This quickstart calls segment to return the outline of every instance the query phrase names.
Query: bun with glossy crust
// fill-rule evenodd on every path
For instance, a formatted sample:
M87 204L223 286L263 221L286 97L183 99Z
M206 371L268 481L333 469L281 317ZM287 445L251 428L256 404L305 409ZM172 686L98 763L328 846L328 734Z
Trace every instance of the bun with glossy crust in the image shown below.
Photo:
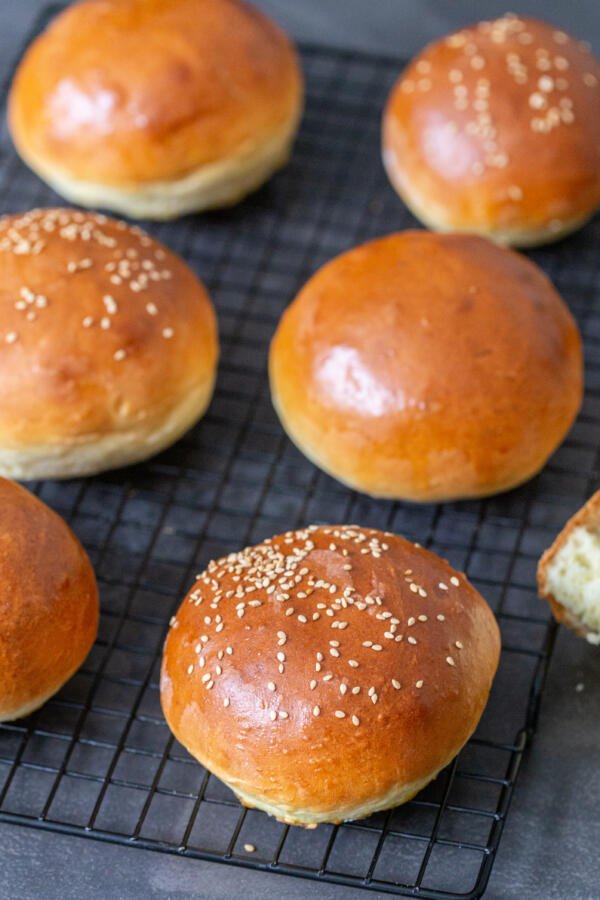
M0 477L0 721L8 721L28 715L56 693L81 665L95 640L98 626L98 594L94 574L86 554L75 536L61 518L25 489Z
M178 740L248 806L257 807L285 822L307 826L362 817L409 800L456 755L476 727L485 705L499 658L499 631L492 612L474 588L441 558L392 534L353 526L312 527L281 535L212 563L197 581L173 619L165 647L161 678L161 698L166 719Z
M218 351L215 312L202 284L180 258L139 230L105 216L64 209L44 209L0 218L0 473L18 479L65 478L86 475L146 459L173 442L201 417L212 395Z
M564 438L579 409L582 393L582 351L578 328L562 300L540 268L525 258L479 237L412 232L393 234L350 250L327 264L308 281L281 319L270 349L270 376L273 401L286 431L299 448L322 469L355 489L376 496L429 502L490 495L513 487L533 477Z
M429 45L407 67L390 94L383 120L383 158L390 180L406 204L423 223L436 230L476 232L502 243L526 246L552 241L580 227L600 205L600 64L585 45L547 23L508 14L496 21L479 23Z
M30 47L18 69L10 95L9 123L17 149L27 164L65 198L85 206L106 208L139 218L166 219L194 211L232 204L260 185L287 160L299 120L302 103L302 78L295 50L283 32L263 14L241 0L85 0L66 9Z

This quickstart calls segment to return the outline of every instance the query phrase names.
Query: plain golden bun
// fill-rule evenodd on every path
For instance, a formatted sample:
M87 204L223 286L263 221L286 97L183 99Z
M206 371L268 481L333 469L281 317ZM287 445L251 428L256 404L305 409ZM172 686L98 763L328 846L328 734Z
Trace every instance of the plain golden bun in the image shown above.
M506 490L533 477L564 438L579 409L582 393L582 348L576 324L555 289L538 267L523 257L479 237L408 231L378 239L336 257L313 276L284 313L270 348L270 373L273 402L292 441L317 465L351 487L374 496L420 501L436 501L483 496Z
M145 459L172 443L203 414L213 391L218 348L214 310L203 286L181 259L139 230L103 216L65 209L43 209L0 218L0 473L18 479L63 478L86 475Z
M550 548L545 551L539 562L537 572L540 597L548 601L556 620L572 629L591 644L600 645L600 491L597 491L587 502L567 523Z
M303 90L301 73L294 47L280 29L264 15L242 0L85 0L63 11L30 47L18 69L10 95L9 122L15 144L24 161L62 196L81 205L110 209L138 218L167 219L190 212L234 203L261 184L287 161L301 112Z
M411 62L391 92L383 120L383 157L390 180L406 204L423 223L440 231L464 231L485 235L501 243L528 246L552 241L578 228L600 206L600 65L587 46L546 23L509 14L493 22L482 22L433 43Z
M246 806L257 807L285 822L307 826L358 818L406 802L427 784L458 752L475 729L487 701L500 650L499 630L490 608L467 580L436 555L389 533L352 526L315 526L287 533L208 564L173 619L164 650L160 696L168 725L190 753L228 785Z
M0 722L27 716L57 692L82 664L96 637L98 626L98 594L93 570L83 548L65 522L42 502L23 488L0 477Z

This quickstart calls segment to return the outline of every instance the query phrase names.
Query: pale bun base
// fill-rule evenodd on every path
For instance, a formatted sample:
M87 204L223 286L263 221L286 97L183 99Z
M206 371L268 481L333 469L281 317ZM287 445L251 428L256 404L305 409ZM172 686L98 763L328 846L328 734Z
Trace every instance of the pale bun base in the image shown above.
M441 767L418 781L394 785L390 790L383 794L357 806L349 806L345 808L339 808L312 810L299 810L297 806L269 803L263 798L254 796L246 792L237 784L232 783L221 773L215 773L228 786L245 807L260 809L285 824L313 828L323 823L339 824L344 821L363 819L377 812L397 807L410 801L433 780L456 756L464 744L460 744L452 752Z
M486 237L501 245L525 248L539 246L555 242L578 230L593 217L595 211L567 220L560 220L560 226L555 224L532 228L497 228L478 226L471 223L464 224L448 220L447 213L443 206L430 199L425 199L416 188L414 184L405 184L398 174L392 155L384 152L383 161L386 172L394 189L411 213L430 230L445 233L466 233Z
M203 166L178 179L151 182L129 187L115 187L71 178L34 154L20 142L18 146L19 153L32 170L61 196L83 207L104 209L120 213L134 219L170 220L190 213L233 205L258 188L276 171L285 165L289 158L297 126L297 116L281 130L265 139L247 144L233 157Z
M16 480L65 479L87 476L111 469L130 465L155 455L178 440L204 413L212 396L215 376L209 381L189 390L183 398L166 412L161 409L120 431L114 430L104 434L90 434L79 437L67 443L47 444L12 448L0 447L0 475Z
M79 669L84 660L82 659L74 668L51 689L43 694L31 700L26 704L16 709L4 710L0 708L0 723L14 721L26 717L41 707L63 687L74 675Z

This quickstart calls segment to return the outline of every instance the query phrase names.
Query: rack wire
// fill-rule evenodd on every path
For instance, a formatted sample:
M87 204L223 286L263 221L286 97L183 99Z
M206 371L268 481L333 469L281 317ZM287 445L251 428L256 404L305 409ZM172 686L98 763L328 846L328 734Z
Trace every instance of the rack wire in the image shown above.
M100 581L102 613L99 637L83 668L52 700L26 720L0 726L0 821L384 892L428 898L477 897L486 889L522 757L533 732L555 633L546 608L535 596L535 565L540 552L600 480L600 290L596 277L595 251L600 239L599 219L570 239L531 254L551 277L579 320L586 346L587 390L582 412L568 439L537 478L518 490L486 500L423 507L374 500L349 491L312 467L287 440L270 405L266 373L267 346L282 311L306 278L330 257L369 237L416 225L386 182L378 156L380 111L386 95L400 68L399 61L305 46L302 53L307 82L306 112L291 164L262 190L233 210L148 227L153 234L183 255L208 286L218 309L223 354L215 397L207 416L177 445L146 464L91 479L59 483L35 483L29 487L68 520L88 550ZM450 766L409 804L366 820L307 831L283 825L261 813L242 809L229 790L193 760L170 734L160 711L158 681L160 653L168 621L197 572L211 559L294 526L321 521L355 522L396 531L438 552L467 574L496 612L503 636L501 664L488 707L474 737ZM0 137L1 212L62 202L17 160L4 125ZM35 28L39 30L56 9L49 8Z

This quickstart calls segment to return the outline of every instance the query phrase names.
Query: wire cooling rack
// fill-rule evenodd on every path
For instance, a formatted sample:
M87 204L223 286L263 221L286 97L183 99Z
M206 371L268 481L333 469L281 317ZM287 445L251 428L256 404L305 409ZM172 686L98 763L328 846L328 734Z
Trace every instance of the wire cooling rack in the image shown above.
M567 518L600 481L600 293L594 256L600 240L599 219L571 239L531 254L551 276L580 322L587 350L587 394L581 414L567 441L537 478L519 490L487 500L422 507L374 500L353 493L316 470L287 441L270 405L266 373L267 345L282 311L311 272L334 255L362 240L416 224L388 186L379 159L379 122L383 100L400 67L399 62L307 47L302 53L308 88L306 112L291 164L262 190L234 210L148 227L152 233L183 255L209 287L219 313L223 357L214 401L202 422L173 448L146 464L87 480L30 485L37 494L66 518L86 545L100 580L102 613L99 637L85 665L54 699L26 720L0 726L0 821L381 891L429 898L481 896L488 880L523 753L533 731L555 632L545 605L536 600L535 569L538 556ZM438 779L404 807L360 821L308 831L287 827L256 811L243 810L228 789L198 765L170 735L160 711L158 685L160 655L167 624L194 576L210 559L294 526L320 521L353 522L396 531L435 550L468 575L497 613L503 636L502 661L489 704L474 738ZM61 202L17 160L4 127L0 136L0 209L9 212Z

